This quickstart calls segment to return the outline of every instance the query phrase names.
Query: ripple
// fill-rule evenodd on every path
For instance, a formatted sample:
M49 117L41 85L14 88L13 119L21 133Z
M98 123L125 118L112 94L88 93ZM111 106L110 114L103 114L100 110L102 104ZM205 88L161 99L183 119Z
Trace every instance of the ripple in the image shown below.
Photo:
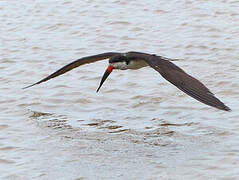
M1 96L0 104L1 156L0 162L5 168L1 169L0 179L12 178L31 179L59 179L63 178L78 179L148 179L211 179L223 179L237 178L238 167L237 163L239 122L238 117L238 47L239 37L236 2L220 1L175 1L159 2L154 0L150 2L142 1L82 1L73 0L68 2L47 1L42 3L38 0L32 4L21 1L9 2L1 8L1 24L2 46L0 46L1 62L0 92ZM75 59L108 51L139 51L159 54L181 60L174 62L187 71L192 72L210 87L223 102L228 102L233 108L232 112L226 113L209 107L189 98L170 85L156 72L149 68L144 68L138 71L120 71L112 75L111 84L96 95L96 83L100 82L103 62L87 65L55 81L21 92L21 87L45 76Z
M3 164L15 164L16 162L12 160L0 159L0 163Z

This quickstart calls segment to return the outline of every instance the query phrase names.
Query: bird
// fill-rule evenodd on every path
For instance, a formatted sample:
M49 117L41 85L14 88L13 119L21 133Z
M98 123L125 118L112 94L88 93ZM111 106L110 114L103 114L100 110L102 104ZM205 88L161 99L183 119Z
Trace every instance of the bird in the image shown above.
M69 71L82 65L88 64L107 59L109 59L109 65L104 73L98 88L97 88L96 92L98 92L107 78L114 69L119 70L125 70L129 69L136 70L144 67L149 66L158 72L164 78L179 89L188 95L202 103L221 110L228 111L232 110L222 102L201 82L187 73L182 69L172 62L178 59L172 59L161 56L154 54L145 53L141 52L130 51L125 53L115 52L107 52L90 56L80 58L66 65L48 76L37 82L23 88L24 89L37 85L63 74Z

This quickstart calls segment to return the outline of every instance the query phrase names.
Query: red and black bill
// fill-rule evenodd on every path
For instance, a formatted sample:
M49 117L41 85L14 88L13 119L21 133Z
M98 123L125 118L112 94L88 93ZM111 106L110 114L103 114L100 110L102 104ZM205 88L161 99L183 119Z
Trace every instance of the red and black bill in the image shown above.
M102 78L99 86L96 92L98 92L101 87L102 86L104 82L113 70L115 68L113 66L109 65L106 70Z

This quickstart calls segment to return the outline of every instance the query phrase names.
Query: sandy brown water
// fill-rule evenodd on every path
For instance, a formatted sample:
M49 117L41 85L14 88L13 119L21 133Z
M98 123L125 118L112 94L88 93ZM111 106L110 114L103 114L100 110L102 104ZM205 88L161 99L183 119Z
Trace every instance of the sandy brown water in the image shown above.
M238 80L239 58L238 54L239 50L239 2L227 0L211 1L207 0L135 1L99 0L79 1L75 0L67 1L40 1L13 0L0 2L0 179L35 179L39 180L58 179L66 180L93 179L203 179L239 179L239 85ZM231 108L233 112L225 112L207 106L189 97L167 82L155 71L148 67L135 71L114 71L99 93L95 93L108 61L82 66L64 75L37 86L24 90L20 89L37 81L77 58L109 51L141 51L180 59L176 64L203 82L224 102Z

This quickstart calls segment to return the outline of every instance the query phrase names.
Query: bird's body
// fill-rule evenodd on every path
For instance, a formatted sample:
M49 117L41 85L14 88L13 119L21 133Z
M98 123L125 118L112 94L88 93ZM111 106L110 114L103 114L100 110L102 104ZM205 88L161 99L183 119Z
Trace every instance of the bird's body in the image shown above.
M99 88L97 89L97 93L111 72L115 69L123 70L130 69L134 70L139 69L143 67L149 66L157 71L167 80L181 90L190 96L203 103L216 108L227 111L230 111L230 108L225 105L217 98L214 95L208 88L199 81L193 77L188 74L180 68L171 62L175 60L156 55L138 52L132 52L122 53L112 52L108 52L92 56L84 57L73 62L63 67L47 77L41 80L36 83L29 86L25 87L26 88L36 85L65 73L79 66L90 63L109 58L109 65L103 76Z

